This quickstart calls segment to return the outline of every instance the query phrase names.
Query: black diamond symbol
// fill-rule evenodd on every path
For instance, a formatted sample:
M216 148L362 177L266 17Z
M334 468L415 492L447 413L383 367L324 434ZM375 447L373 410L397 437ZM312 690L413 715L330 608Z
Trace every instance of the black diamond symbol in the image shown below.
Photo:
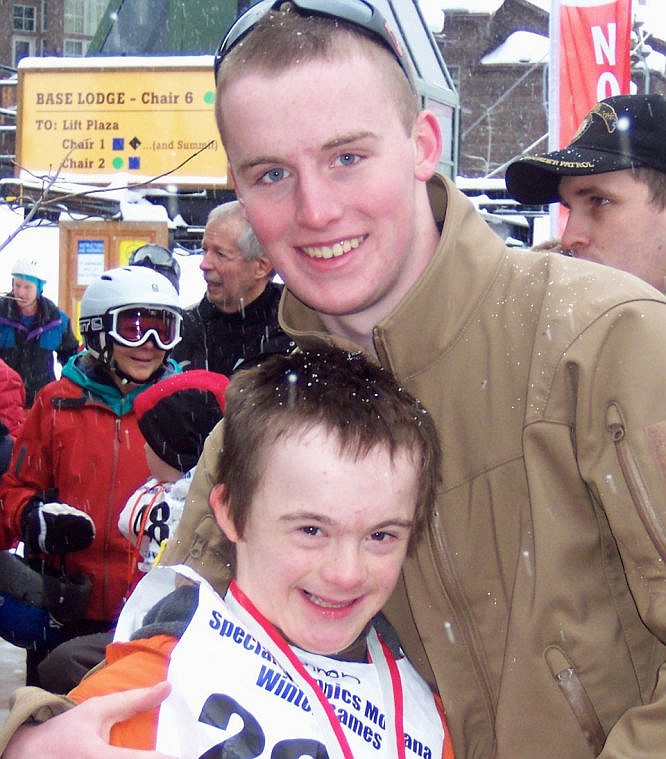
M131 141L129 143L131 147L135 150L141 145L141 141L136 137L133 137Z

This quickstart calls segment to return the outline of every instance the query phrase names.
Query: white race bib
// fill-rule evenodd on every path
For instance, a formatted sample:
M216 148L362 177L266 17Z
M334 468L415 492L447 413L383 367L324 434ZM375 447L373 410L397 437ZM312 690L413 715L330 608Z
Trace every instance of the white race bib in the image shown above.
M405 658L396 662L378 640L373 630L369 636L369 651L374 663L343 662L287 646L234 585L223 601L201 577L199 603L193 619L173 651L167 675L173 690L160 709L156 749L186 759L296 759L307 756L315 759L429 758L441 757L445 731L431 691ZM404 727L405 747L396 745L396 718Z

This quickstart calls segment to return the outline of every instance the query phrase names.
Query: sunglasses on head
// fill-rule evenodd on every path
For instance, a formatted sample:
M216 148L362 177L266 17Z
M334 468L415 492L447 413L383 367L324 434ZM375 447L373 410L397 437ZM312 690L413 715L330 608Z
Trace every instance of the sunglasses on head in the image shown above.
M173 268L173 258L169 251L156 248L145 251L141 251L140 249L132 254L129 259L131 264L139 264L147 261L157 266L169 268Z
M306 14L325 16L345 21L368 31L380 38L393 54L413 87L413 82L403 49L386 21L379 11L364 0L289 0L292 5ZM220 43L214 58L214 73L216 83L220 65L229 52L258 22L268 11L278 9L286 0L263 0L250 8L234 22Z
M152 338L159 349L167 351L173 348L180 340L181 315L172 309L166 308L150 308L139 306L125 306L110 311L107 315L111 322L108 335L118 343L127 347L139 347Z

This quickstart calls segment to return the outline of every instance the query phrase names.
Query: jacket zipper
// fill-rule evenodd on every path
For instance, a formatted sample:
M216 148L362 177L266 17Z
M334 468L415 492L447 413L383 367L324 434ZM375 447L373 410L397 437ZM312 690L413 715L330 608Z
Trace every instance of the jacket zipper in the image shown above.
M115 614L110 614L109 603L109 562L107 559L110 552L110 537L113 526L114 515L112 507L117 480L122 428L121 417L116 417L115 424L115 433L114 440L111 484L107 505L107 517L105 525L104 546L104 555L103 559L104 567L104 583L103 606L105 619L111 619L119 612L115 609Z
M619 408L612 402L607 409L606 420L606 426L615 448L620 467L631 496L641 520L662 561L666 562L666 529L651 498L647 487L644 481L636 458L626 438L626 427Z
M467 651L472 662L473 668L481 685L481 692L493 735L496 716L490 681L487 670L478 652L483 649L475 628L471 621L471 615L463 593L460 589L460 583L449 559L449 555L436 518L433 527L433 531L429 541L431 553L437 570L443 594L448 601L454 618L457 632L464 639L464 647Z
M471 621L471 615L452 564L440 530L437 526L438 518L436 517L428 544L444 596L448 602L455 620L456 628L463 639L478 681L488 717L494 744L495 740L494 734L496 714L489 675L487 669L478 653L482 648L477 632ZM384 347L382 329L376 326L373 330L373 342L380 365L398 377Z
M595 757L602 751L606 738L604 731L595 709L579 677L575 667L558 646L552 646L545 650L545 658L552 675L581 729Z

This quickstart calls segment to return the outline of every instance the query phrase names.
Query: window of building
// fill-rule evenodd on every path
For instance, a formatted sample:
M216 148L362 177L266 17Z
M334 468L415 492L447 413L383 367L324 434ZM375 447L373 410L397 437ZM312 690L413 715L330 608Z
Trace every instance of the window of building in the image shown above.
M84 35L89 37L93 37L104 14L107 4L107 0L65 0L64 9L64 29L65 33L70 34Z
M35 32L35 8L31 6L15 4L13 7L13 29L17 31L31 32Z
M85 55L86 51L86 44L84 40L80 39L64 39L63 44L63 55L67 57L80 57Z
M65 0L64 9L64 29L65 33L74 34L83 34L85 10L84 0Z
M13 38L13 66L16 67L21 59L25 57L34 55L34 41L29 39Z
M46 32L48 27L47 20L47 0L42 0L41 7L41 31Z

